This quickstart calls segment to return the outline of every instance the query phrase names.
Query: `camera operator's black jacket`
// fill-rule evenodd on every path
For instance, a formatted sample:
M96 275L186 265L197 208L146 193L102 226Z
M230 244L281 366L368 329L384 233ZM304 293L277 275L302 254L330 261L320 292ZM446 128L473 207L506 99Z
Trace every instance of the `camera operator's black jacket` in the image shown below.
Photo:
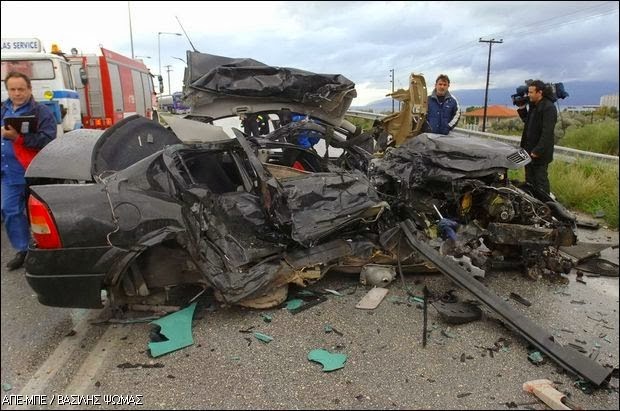
M529 154L534 153L539 157L532 162L549 163L553 160L554 140L554 130L557 119L557 111L553 102L545 97L535 105L531 103L529 105L529 111L527 107L517 110L521 118L525 124L520 144Z

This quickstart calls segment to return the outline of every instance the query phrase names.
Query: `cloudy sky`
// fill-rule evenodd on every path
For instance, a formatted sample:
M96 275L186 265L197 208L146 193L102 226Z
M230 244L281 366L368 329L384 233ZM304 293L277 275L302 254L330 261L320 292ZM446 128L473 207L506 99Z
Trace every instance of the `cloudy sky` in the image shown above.
M1 38L38 37L49 51L51 43L58 43L66 53L74 46L84 53L96 53L99 45L131 57L130 15L134 54L141 57L155 75L159 72L159 50L164 81L167 86L166 65L170 65L170 80L173 91L181 90L186 50L191 48L187 37L173 34L183 33L180 22L196 49L201 52L233 57L251 57L270 65L294 67L321 73L343 74L357 84L358 96L354 105L362 105L381 98L391 90L390 70L394 70L395 88L406 87L410 72L423 73L431 86L439 73L447 73L451 79L451 90L485 88L489 47L478 40L504 40L492 47L490 87L517 87L526 79L537 78L552 82L583 80L618 82L619 64L619 5L618 1L500 2L209 2L66 2L1 1Z

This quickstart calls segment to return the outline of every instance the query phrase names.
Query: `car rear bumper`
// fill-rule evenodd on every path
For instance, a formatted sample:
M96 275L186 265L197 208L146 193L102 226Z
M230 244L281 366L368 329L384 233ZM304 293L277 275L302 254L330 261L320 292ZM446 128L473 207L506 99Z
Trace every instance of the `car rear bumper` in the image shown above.
M109 251L109 247L90 247L84 248L61 249L57 250L29 249L25 264L27 281L36 294L40 303L48 306L72 308L99 308L103 307L101 300L101 291L104 287L104 280L109 267L105 264L100 264L103 255Z

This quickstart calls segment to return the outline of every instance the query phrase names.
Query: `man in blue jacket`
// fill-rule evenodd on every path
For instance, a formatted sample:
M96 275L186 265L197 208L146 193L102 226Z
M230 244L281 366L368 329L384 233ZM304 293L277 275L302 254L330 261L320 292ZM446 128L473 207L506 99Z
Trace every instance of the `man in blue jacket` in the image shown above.
M53 112L46 106L36 102L32 96L32 87L29 77L19 72L9 72L5 79L5 84L9 97L2 105L1 110L2 123L0 128L2 137L1 146L1 188L2 192L1 211L7 235L12 245L17 252L14 258L7 263L9 270L20 268L24 263L30 239L30 231L28 221L25 212L27 187L24 175L28 166L38 151L57 136L57 125ZM23 130L17 130L5 123L5 118L34 115L36 119L36 131L30 132Z
M428 109L426 126L424 131L439 134L447 135L457 124L460 117L460 110L458 102L455 97L450 94L448 90L450 83L448 76L444 74L440 74L436 79L435 88L428 99Z

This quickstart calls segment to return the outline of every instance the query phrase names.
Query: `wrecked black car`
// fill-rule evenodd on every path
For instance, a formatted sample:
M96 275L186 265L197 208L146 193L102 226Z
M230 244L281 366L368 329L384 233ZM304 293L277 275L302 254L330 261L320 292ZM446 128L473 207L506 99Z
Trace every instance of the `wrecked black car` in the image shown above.
M411 221L418 236L442 251L476 277L497 266L520 266L529 277L570 271L570 264L557 254L557 246L575 243L571 217L561 207L509 182L506 170L520 168L530 161L527 153L504 144L455 135L445 136L418 133L425 114L425 84L422 76L412 75L410 88L394 94L404 102L402 111L384 119L377 134L389 134L389 144L379 148L372 133L362 133L343 118L355 95L354 83L342 76L317 74L295 69L267 66L252 59L238 59L188 52L185 98L193 108L186 118L170 118L170 129L138 116L131 117L106 130L76 130L46 146L27 171L31 191L28 206L34 242L26 261L27 280L43 305L92 308L102 307L102 289L113 305L165 304L182 291L191 299L209 288L224 302L259 308L272 307L286 300L288 284L308 285L331 271L359 272L370 265L380 271L378 283L388 281L395 265L406 271L433 270L433 265L406 242L399 223ZM216 125L222 118L236 118L243 127L227 130ZM259 127L248 127L248 120L263 119Z
M525 151L500 143L452 134L445 136L420 133L426 117L426 88L423 76L412 74L409 89L393 93L404 109L376 123L371 131L362 132L343 118L355 95L354 84L343 76L316 74L300 70L268 66L251 59L238 59L188 52L184 95L192 110L185 118L168 117L169 128L139 116L130 117L106 130L76 130L52 142L39 153L25 173L30 186L28 209L34 241L25 261L27 279L42 304L63 307L100 308L105 294L112 307L183 305L193 301L209 288L223 302L257 308L273 307L286 300L290 283L304 287L322 278L328 271L361 273L360 281L373 285L387 284L398 273L439 270L505 319L505 323L566 369L598 385L609 378L611 371L553 340L553 336L517 313L476 279L488 270L507 267L519 268L533 280L544 274L559 277L571 269L571 263L558 254L558 247L575 244L574 218L558 203L526 185L510 182L507 170L521 168L531 160Z

